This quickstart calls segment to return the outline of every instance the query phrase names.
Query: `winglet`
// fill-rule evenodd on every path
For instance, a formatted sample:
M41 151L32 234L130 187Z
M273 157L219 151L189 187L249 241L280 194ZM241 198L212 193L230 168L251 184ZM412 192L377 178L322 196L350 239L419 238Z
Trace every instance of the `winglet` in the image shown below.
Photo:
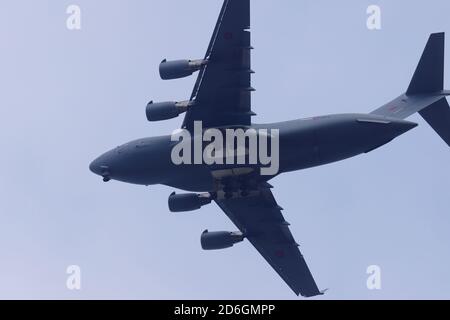
M324 295L329 291L328 287L327 289L320 291L320 295Z

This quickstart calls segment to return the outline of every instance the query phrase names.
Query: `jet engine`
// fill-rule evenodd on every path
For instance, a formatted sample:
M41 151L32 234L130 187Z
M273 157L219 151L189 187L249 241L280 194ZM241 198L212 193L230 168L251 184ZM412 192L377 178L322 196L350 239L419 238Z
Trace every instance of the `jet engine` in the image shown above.
M170 80L183 78L187 77L191 75L195 72L200 70L202 66L207 65L207 60L184 60L168 61L165 59L160 63L159 69L160 75L163 80Z
M234 244L238 243L243 241L245 237L241 232L210 232L206 229L201 236L201 245L204 250L217 250L229 248L234 246Z
M193 106L193 102L189 101L177 102L169 102L155 103L152 101L146 106L146 114L148 121L153 122L167 120L175 118L189 109L189 107Z
M170 196L168 200L169 208L171 212L184 212L193 211L197 210L206 205L211 203L213 197L209 194L176 194L174 191Z

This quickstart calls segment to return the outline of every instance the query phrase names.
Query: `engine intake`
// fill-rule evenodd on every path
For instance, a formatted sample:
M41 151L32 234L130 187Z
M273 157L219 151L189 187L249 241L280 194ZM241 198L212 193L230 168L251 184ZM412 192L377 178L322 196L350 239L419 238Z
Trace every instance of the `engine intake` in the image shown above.
M184 212L193 211L197 210L206 205L211 203L212 199L211 194L177 194L174 192L169 196L168 202L169 208L171 212Z
M175 118L189 109L189 107L193 106L193 102L189 101L177 102L169 102L155 103L152 101L146 106L146 114L148 121L153 122L167 120Z
M241 232L210 232L206 229L201 236L201 245L204 250L219 250L229 248L234 246L234 244L238 243L243 241L245 237Z
M163 80L170 80L183 78L187 77L191 75L195 72L200 70L203 66L207 64L207 60L185 60L167 61L166 59L161 62L159 69L160 75Z

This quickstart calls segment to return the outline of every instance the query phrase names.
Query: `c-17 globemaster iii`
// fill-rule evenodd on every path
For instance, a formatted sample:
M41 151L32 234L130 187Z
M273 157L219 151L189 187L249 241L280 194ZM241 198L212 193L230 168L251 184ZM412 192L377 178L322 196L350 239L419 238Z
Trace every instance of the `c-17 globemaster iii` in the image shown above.
M251 107L251 75L250 6L250 0L225 0L205 57L197 60L163 61L160 65L160 76L165 80L182 78L199 72L191 98L183 102L148 103L146 113L149 121L167 120L186 113L181 129L171 135L142 139L128 143L106 153L91 163L90 169L107 181L114 180L146 186L160 184L184 190L191 193L169 195L169 209L174 212L194 211L214 201L240 230L235 232L202 232L201 243L204 250L215 250L227 248L246 239L252 244L296 294L309 297L321 294L283 215L271 191L270 180L281 174L327 164L374 151L418 125L405 119L418 112L450 147L450 109L446 99L450 92L444 90L444 33L432 34L406 93L368 114L338 114L270 124L254 124L251 119L255 114ZM239 138L243 145L235 147ZM231 142L221 135L231 136Z

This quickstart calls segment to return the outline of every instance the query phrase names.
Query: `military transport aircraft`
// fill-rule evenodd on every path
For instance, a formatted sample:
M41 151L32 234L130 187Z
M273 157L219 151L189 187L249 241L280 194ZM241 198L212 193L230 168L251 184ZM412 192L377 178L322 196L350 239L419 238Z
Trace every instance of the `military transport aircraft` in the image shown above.
M246 239L252 244L296 294L309 297L321 294L289 228L289 224L284 218L271 190L270 180L280 174L327 164L373 151L418 125L404 119L418 112L450 147L450 109L446 99L450 92L443 89L444 75L444 33L432 34L406 93L369 114L340 114L264 125L254 124L250 119L255 115L251 107L251 73L250 8L250 0L225 0L205 57L198 60L163 61L160 65L160 76L165 80L182 78L200 71L190 100L183 102L149 103L146 110L148 121L167 120L186 113L181 129L194 134L196 122L200 122L205 130L213 128L222 131L226 129L266 129L279 133L279 170L276 174L264 175L259 171L261 163L249 165L241 164L173 163L172 151L181 141L173 141L173 136L165 136L142 139L128 143L108 152L91 163L90 169L106 181L113 180L142 185L160 184L192 192L188 194L172 194L169 198L169 209L174 212L194 211L215 201L240 231L234 232L204 232L201 236L201 244L204 250L225 249Z

